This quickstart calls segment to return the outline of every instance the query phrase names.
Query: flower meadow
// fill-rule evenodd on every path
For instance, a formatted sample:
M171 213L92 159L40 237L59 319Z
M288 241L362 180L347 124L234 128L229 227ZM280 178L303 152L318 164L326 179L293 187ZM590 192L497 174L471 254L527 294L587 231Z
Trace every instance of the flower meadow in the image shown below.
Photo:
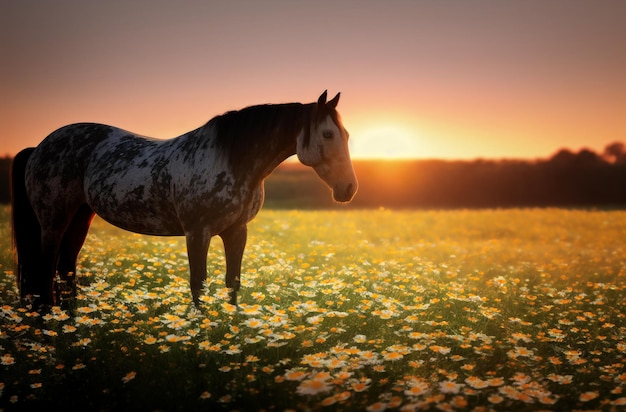
M78 297L72 314L55 307L43 316L20 306L13 274L9 218L7 207L0 211L0 407L6 410L32 410L43 407L70 410L280 410L444 411L623 410L626 406L626 211L590 211L557 209L416 211L264 211L250 224L238 308L228 304L228 291L224 285L225 262L219 237L213 240L209 254L209 273L201 311L192 305L184 238L144 236L121 231L96 219L80 256Z

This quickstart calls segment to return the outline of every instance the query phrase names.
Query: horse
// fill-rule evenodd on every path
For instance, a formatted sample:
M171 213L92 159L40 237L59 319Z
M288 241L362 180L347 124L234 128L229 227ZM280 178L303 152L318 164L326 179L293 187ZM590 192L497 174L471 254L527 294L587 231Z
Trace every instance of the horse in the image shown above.
M35 148L26 148L17 154L12 165L12 229L18 288L22 302L39 310L74 300L76 296L76 273L77 259L95 215L120 228L142 235L185 236L189 267L191 295L196 308L200 306L200 296L207 277L207 256L211 238L217 235L222 237L226 262L225 284L229 289L230 304L237 305L242 258L247 239L247 225L261 209L264 199L264 181L278 165L294 154L301 163L312 168L331 190L334 200L341 203L350 202L358 186L348 147L348 134L336 109L340 93L328 102L325 90L316 102L255 105L216 116L200 127L173 139L157 139L143 136L104 124L82 123L65 126L51 133Z

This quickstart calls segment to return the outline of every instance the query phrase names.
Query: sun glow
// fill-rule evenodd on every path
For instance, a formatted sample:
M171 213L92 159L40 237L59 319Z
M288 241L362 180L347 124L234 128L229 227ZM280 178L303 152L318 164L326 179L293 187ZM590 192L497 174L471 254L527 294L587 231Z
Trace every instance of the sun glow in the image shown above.
M385 123L359 129L351 132L350 149L352 157L356 158L379 159L406 159L420 157L420 148L417 133L410 128L399 124L389 123Z

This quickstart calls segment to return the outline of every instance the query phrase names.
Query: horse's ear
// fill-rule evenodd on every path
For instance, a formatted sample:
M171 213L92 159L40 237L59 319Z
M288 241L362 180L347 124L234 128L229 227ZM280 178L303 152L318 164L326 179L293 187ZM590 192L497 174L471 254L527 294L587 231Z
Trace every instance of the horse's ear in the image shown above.
M327 106L334 110L336 107L338 103L340 95L340 93L337 93L337 94L332 100L327 103Z
M318 107L321 107L325 105L326 104L327 96L327 90L325 90L319 98L317 103Z

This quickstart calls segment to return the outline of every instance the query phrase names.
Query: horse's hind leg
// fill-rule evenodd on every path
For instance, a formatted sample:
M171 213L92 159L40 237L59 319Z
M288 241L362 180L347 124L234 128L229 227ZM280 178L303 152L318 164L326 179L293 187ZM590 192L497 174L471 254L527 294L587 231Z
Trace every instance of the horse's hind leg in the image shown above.
M233 226L219 235L223 240L226 259L226 285L230 290L230 304L237 305L237 295L240 285L241 263L247 239L247 227L244 223L243 225Z
M58 229L42 229L41 245L42 255L39 264L39 274L41 281L41 289L38 298L33 303L34 309L39 310L44 310L48 309L55 304L54 288L54 284L61 241L63 235L63 231Z
M75 212L69 212L65 209L49 209L41 208L39 214L39 218L41 222L41 260L39 263L39 275L41 280L42 290L36 310L44 310L59 302L55 297L55 280L58 268L60 254L63 248L62 246L66 232L72 227ZM74 210L77 211L81 209L78 205Z
M78 210L63 237L61 242L59 254L59 259L57 268L60 280L56 282L56 289L57 301L65 309L76 296L76 267L78 255L85 241L94 213L92 209L85 203Z

